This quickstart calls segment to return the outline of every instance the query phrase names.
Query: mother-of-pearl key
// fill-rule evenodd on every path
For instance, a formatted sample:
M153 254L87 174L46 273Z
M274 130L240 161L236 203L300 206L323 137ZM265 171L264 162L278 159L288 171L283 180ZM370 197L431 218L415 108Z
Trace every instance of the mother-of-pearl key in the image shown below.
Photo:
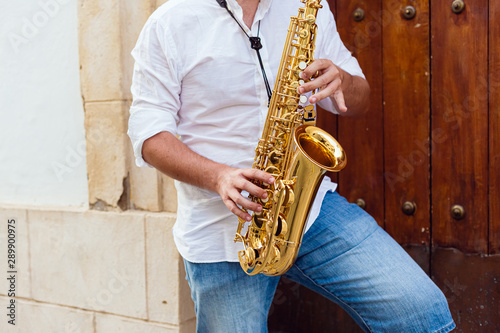
M304 70L307 66L306 62L302 61L298 64L299 69ZM304 95L301 95L300 98L300 103L305 104L303 103L307 103L308 97ZM303 85L305 83L304 80L300 80L299 83L301 85Z

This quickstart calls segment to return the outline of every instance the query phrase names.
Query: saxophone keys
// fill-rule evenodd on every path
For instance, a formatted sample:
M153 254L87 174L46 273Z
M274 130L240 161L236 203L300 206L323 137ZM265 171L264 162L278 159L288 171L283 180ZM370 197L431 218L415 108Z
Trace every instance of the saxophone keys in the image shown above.
M265 217L262 214L262 212L259 214L254 213L253 218L253 222L257 228L255 228L255 230L253 234L253 236L258 236L258 234L260 231L260 229L262 226L266 221ZM261 246L260 242L253 245L256 247Z
M255 231L258 232L251 237L249 244L252 249L259 250L263 248L263 244L267 242L266 241L260 238L262 237L262 231L260 228L256 228Z
M245 260L248 266L253 266L256 258L255 250L254 250L251 248L247 248L244 252L244 254Z
M266 231L268 234L272 234L273 232L273 228L274 226L272 221L270 220L268 220L266 224Z
M259 198L258 201L262 206L264 210L259 213L254 213L256 216L261 217L261 216L264 212L265 209L269 209L272 208L272 201L273 191L268 189L266 189L267 195L268 196L264 199Z
M304 61L299 62L299 66L298 64L299 69L304 70L306 69L307 65L308 64Z
M309 35L309 31L306 29L302 29L299 34L300 37L303 38L307 38Z
M286 222L285 217L283 214L280 214L280 216L278 219L278 224L277 229L275 233L275 236L279 237L282 236L286 235L286 234L288 231L288 226Z
M301 104L307 103L308 99L307 96L303 95L301 95L300 98L300 103L303 103Z
M295 201L295 197L294 192L289 186L286 187L287 197L287 201L285 202L285 206L287 206L291 205Z
M268 195L266 198L260 199L260 201L264 206L268 201L269 203L269 192Z
M316 112L313 105L309 105L304 108L304 112L303 123L306 124L314 126L316 121Z
M282 121L283 125L288 126L289 122L292 121L293 117L293 114L291 113L287 113L282 116ZM280 134L279 137L280 137L285 134Z
M244 220L240 217L238 217L238 225L236 235L234 240L235 242L240 241L242 241L242 237L241 235L242 229L244 225L247 221Z
M296 110L298 103L293 99L291 99L287 101L286 105L289 111L292 111Z
M281 155L278 151L274 150L269 154L268 158L270 162L274 165L278 164L279 163L281 159Z
M283 184L283 181L280 181L280 185L282 186L278 186L274 192L274 200L276 203L281 202L282 207L287 207L292 204L295 200L295 196L293 191L290 186L286 185Z
M308 24L314 24L316 20L316 17L312 14L310 14L306 16L306 20Z
M275 166L268 166L264 171L270 174L275 177L279 177L280 173L279 169ZM268 183L267 185L269 185Z
M273 244L272 253L272 258L273 256L271 263L272 261L272 265L273 264L277 263L280 259L281 258L281 254L279 248L275 245L277 244Z

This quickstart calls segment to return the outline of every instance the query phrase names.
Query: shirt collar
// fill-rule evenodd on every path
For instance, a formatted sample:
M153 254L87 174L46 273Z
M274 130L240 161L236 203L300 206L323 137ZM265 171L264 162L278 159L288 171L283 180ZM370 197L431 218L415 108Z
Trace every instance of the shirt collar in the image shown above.
M260 1L254 20L255 22L261 20L266 14L268 12L272 2L272 0L260 0Z
M254 23L259 21L260 20L266 15L269 10L270 7L273 0L260 0L254 19ZM236 0L227 0L228 7L238 19L241 22L243 22L243 19L242 15L243 15L241 6L240 6Z

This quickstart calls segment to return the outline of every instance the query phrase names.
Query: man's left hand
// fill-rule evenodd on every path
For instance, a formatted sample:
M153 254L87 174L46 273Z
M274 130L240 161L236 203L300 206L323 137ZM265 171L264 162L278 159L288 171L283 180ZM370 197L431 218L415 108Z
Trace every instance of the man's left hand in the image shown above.
M339 111L343 112L347 111L343 89L346 83L345 81L353 78L347 73L334 64L331 60L323 59L315 59L301 74L301 78L307 82L298 88L298 92L302 94L316 89L320 89L317 93L312 95L309 100L310 103L316 103L324 98L331 97L336 101ZM311 78L318 72L318 76L311 80Z

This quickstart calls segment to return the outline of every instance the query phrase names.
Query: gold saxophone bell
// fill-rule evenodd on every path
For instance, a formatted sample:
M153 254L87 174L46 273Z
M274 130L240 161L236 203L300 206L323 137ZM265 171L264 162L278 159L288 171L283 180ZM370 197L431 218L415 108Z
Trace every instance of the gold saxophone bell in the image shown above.
M252 275L260 273L271 276L282 275L292 266L298 254L310 209L322 180L327 171L339 171L346 166L346 155L339 143L327 132L313 125L315 113L312 106L303 107L299 104L308 99L297 93L300 72L313 61L313 55L316 36L316 16L322 0L301 0L306 5L299 9L298 16L292 17L267 117L262 136L256 149L256 154L253 167L271 173L277 180L272 184L257 184L268 192L268 200L265 202L250 195L250 199L262 205L264 209L259 213L254 213L246 233L242 235L244 220L240 219L235 239L244 243L244 250L239 252L240 265L247 274Z

